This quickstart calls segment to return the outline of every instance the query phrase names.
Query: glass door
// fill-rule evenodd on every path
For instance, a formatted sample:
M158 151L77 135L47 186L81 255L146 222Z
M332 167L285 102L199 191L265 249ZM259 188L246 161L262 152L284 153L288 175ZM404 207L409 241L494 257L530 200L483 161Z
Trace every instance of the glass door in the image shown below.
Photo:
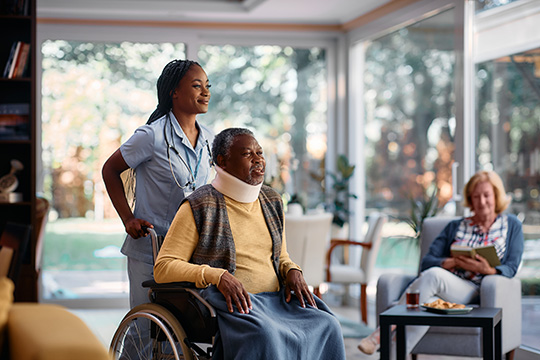
M455 9L450 9L381 37L363 43L363 90L364 126L362 131L365 142L363 152L365 167L365 199L366 213L376 210L381 210L391 215L393 225L391 233L385 234L391 237L383 244L385 256L379 259L378 267L406 267L412 272L417 271L418 257L410 254L418 249L402 239L412 240L418 228L412 229L409 223L419 222L415 217L422 208L432 206L440 212L454 213L456 208L453 198L453 187L452 168L455 160L456 122L456 71Z
M140 126L146 123L148 116L156 106L155 83L163 67L173 58L185 58L185 44L157 44L124 42L120 43L104 43L79 41L47 40L42 45L42 158L44 178L43 187L44 196L51 202L51 208L44 238L41 286L41 297L43 301L62 303L71 307L97 307L103 304L108 307L125 307L128 303L128 285L125 256L119 252L125 237L125 230L108 197L101 176L101 168L106 159Z
M538 336L540 329L537 309L540 303L540 132L540 47L526 51L512 54L477 64L476 74L477 84L477 106L478 134L476 148L477 169L488 169L496 171L502 178L508 194L512 201L507 211L517 215L523 224L525 246L522 265L517 275L521 279L522 287L523 326L522 341L524 345L539 349Z

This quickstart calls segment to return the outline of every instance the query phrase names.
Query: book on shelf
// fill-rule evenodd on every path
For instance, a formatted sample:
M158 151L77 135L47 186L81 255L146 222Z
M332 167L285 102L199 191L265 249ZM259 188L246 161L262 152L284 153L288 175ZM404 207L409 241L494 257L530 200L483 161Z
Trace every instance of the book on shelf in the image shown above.
M3 77L6 78L7 78L11 69L11 67L16 51L18 45L19 47L19 43L18 42L14 42L12 45L9 56L8 56L5 67L4 68Z
M3 77L8 78L20 78L24 76L25 71L28 67L29 59L30 48L30 44L21 41L17 41L13 43L8 60L4 69Z
M13 79L14 78L22 78L28 66L29 55L30 49L30 44L26 43L23 42L19 53L17 57L13 73L11 74Z
M30 133L29 104L25 103L8 103L4 104L0 104L0 140L28 140L30 137Z
M0 15L14 15L29 16L29 6L30 0L0 0Z
M472 247L460 245L452 245L450 251L453 256L468 256L472 258L477 254L485 258L492 267L497 266L501 264L494 245L481 246L477 247Z

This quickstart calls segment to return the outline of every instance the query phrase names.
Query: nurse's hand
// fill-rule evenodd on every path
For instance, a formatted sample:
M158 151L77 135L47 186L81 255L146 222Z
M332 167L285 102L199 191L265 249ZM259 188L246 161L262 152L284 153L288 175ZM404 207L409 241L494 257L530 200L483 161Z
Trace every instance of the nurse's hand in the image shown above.
M149 228L153 228L153 225L147 221L142 219L133 218L125 222L125 227L126 233L132 237L132 238L136 239L147 236L149 233L147 229Z

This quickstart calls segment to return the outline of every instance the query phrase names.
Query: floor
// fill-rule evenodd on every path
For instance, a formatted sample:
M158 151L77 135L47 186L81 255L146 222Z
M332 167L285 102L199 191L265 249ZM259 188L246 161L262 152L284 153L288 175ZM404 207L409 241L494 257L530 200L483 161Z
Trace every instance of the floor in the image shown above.
M370 334L376 324L375 313L375 284L369 284L368 289L368 327L360 325L360 319L358 294L354 295L354 290L348 295L344 293L342 288L329 288L328 292L323 295L323 299L345 325L343 329L344 334L347 360L360 360L379 359L379 354L367 355L360 352L357 348L360 338L357 334ZM108 347L115 330L127 311L127 302L115 302L121 306L114 309L72 309L71 311L85 321L104 345ZM522 302L524 316L523 320L524 328L528 329L529 333L524 333L522 339L524 344L538 344L538 334L540 334L540 298L528 297ZM437 356L424 356L418 356L418 360L457 360L459 357ZM528 355L521 352L516 352L515 360L540 360L540 355ZM348 323L353 324L352 328L346 327ZM108 300L103 299L105 303L114 303ZM470 360L476 360L476 358L466 358ZM343 302L343 298L349 299Z
M71 310L77 315L84 320L87 324L95 333L105 346L108 347L113 334L118 324L127 311L120 309L86 309L82 310ZM357 346L359 339L355 338L345 338L346 360L371 360L379 359L379 354L365 355L358 350ZM357 316L358 312L355 308L346 307L333 310L337 313L344 315L349 314L349 316ZM455 357L442 357L420 356L418 360L455 360L460 359ZM470 360L475 360L475 358L470 358Z
M106 347L108 347L113 334L117 326L127 311L127 309L72 309L71 311L84 320ZM347 360L362 360L379 359L379 354L366 355L357 350L358 338L351 338L345 337L346 356ZM349 305L343 306L337 306L335 301L329 300L327 302L339 318L349 319L351 321L360 321L358 307ZM368 322L371 328L375 325L375 315L373 298L368 303L368 311L369 315ZM419 356L419 360L457 360L457 357L437 356ZM476 360L476 358L467 358L471 360Z

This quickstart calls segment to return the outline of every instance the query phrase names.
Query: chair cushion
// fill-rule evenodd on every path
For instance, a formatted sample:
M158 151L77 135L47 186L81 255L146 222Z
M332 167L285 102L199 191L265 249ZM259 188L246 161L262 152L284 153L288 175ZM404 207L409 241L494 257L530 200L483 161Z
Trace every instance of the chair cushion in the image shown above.
M332 282L333 283L366 283L366 278L365 274L361 269L351 266L344 265L340 264L331 265L330 269Z
M17 303L12 306L9 315L8 323L10 354L12 359L53 360L70 360L74 359L83 360L111 360L106 348L80 318L61 306L49 304Z
M9 278L5 277L1 277L0 280L0 349L2 349L5 336L5 330L7 325L8 315L13 302L13 298L14 284Z

